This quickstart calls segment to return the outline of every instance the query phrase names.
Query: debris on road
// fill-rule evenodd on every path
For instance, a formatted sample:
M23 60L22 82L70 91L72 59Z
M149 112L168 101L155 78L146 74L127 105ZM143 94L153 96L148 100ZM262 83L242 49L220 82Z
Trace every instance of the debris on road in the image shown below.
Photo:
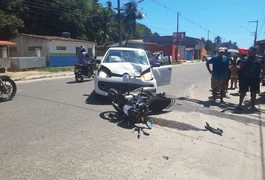
M215 129L212 127L206 122L206 124L205 129L211 132L219 135L222 136L223 132L223 130L219 128Z
M164 159L167 160L170 158L167 156L163 156Z

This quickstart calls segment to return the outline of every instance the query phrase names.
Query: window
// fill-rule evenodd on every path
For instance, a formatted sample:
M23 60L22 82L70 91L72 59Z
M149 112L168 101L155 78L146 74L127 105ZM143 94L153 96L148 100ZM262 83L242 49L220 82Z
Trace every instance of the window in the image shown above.
M41 47L39 46L30 46L32 47L28 47L28 51L36 51L34 50L38 48L41 49Z
M9 47L9 51L16 52L17 51L17 47Z
M66 47L64 46L56 46L56 50L66 50Z

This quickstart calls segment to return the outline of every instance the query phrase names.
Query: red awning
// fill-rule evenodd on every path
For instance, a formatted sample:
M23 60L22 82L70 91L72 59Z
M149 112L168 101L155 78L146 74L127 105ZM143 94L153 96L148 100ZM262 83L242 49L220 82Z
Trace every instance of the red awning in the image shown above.
M18 45L16 43L8 41L0 41L0 45L8 45L6 46L13 45Z
M248 55L248 49L244 48L238 48L239 53L241 54Z

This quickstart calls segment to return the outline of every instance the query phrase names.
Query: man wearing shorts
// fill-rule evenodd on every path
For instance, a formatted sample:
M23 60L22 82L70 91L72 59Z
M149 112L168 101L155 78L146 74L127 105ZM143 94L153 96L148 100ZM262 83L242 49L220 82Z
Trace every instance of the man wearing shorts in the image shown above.
M213 96L213 100L216 101L217 91L220 90L220 103L224 103L223 99L225 95L226 85L226 80L227 74L229 67L229 60L227 56L224 56L225 51L223 48L219 48L218 52L218 56L212 57L208 62L207 60L206 66L209 72L212 76L211 81L211 85ZM213 64L213 70L210 69L210 64Z
M263 59L258 56L257 55L257 48L253 46L249 48L248 52L248 56L245 57L241 60L240 65L240 82L239 80L240 95L239 106L238 104L237 108L242 108L242 105L244 98L249 90L250 88L251 98L251 108L256 110L255 106L256 96L257 93L260 93L260 76L262 68L264 72L265 68Z

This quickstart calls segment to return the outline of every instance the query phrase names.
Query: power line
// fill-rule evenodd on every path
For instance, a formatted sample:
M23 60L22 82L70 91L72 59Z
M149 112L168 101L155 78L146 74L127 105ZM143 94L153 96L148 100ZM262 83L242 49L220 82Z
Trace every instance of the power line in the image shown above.
M205 28L197 23L191 20L184 16L180 13L180 16L185 20L193 24L206 31L216 36L220 36L216 34L206 28ZM172 9L171 9L165 5L164 5L160 3L156 0L153 0L151 1L158 5L165 8L166 9L175 14L177 14L177 12ZM220 37L223 39L226 39L221 36Z

